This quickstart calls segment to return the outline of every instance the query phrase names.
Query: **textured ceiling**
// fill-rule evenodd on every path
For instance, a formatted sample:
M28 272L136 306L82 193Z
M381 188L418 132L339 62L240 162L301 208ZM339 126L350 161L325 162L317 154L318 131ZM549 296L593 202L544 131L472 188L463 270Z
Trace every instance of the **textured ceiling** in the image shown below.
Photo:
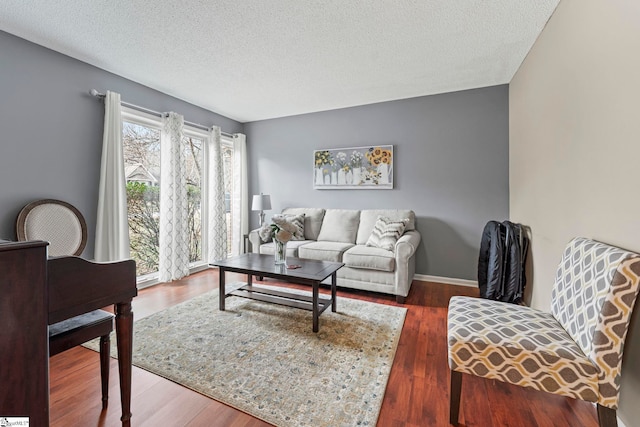
M0 5L0 29L218 113L243 122L501 84L509 83L560 0L193 0L169 1L145 0L1 0Z

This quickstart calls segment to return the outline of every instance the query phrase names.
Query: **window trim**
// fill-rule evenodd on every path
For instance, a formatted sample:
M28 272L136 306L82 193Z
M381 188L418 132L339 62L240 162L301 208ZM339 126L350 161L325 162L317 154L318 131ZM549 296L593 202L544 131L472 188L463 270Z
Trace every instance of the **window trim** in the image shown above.
M210 135L205 131L188 125L184 125L183 132L183 136L189 136L203 140L202 157L201 196L201 203L203 207L208 207L208 171L209 167L206 147L210 144ZM208 209L203 209L204 212L201 212L201 242L202 260L189 263L189 274L203 270L203 267L208 267L207 257L208 249Z
M161 118L157 116L137 110L123 106L121 109L122 122L126 121L145 126L151 127L157 130L161 130L162 127Z

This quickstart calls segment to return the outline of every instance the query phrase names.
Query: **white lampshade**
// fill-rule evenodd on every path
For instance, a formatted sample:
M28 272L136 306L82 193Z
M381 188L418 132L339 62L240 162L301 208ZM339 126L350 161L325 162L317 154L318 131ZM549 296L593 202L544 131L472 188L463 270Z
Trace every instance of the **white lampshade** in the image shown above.
M270 195L265 195L262 194L258 195L254 195L252 201L252 211L258 211L271 210L271 204Z

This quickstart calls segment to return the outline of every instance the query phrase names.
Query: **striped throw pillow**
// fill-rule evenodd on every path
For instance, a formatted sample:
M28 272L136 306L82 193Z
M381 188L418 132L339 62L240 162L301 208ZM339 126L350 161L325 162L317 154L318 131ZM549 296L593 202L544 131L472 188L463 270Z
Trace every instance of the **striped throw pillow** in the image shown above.
M295 215L291 214L284 214L284 217L296 227L296 233L293 235L291 240L305 240L304 234L304 230L305 214L299 214Z
M371 234L366 243L366 246L377 247L390 251L394 251L395 245L397 241L404 232L406 226L409 222L409 219L405 219L398 221L393 221L385 217L379 216L375 224Z

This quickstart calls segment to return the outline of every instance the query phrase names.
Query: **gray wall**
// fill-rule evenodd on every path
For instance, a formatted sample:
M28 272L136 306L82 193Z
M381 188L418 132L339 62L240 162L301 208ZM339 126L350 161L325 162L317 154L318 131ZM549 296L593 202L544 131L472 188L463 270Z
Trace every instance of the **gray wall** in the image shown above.
M373 208L410 208L416 212L418 229L424 238L417 252L417 273L446 277L475 280L480 239L484 224L491 219L507 219L509 210L508 167L508 85L409 99L249 123L245 124L249 158L250 194L264 193L271 195L273 210L267 213L272 214L290 206L360 209ZM313 151L322 148L352 147L385 144L394 145L394 190L312 190ZM257 213L251 212L251 228L257 227Z
M125 101L159 111L177 111L193 122L220 125L225 132L246 132L249 157L250 194L262 192L272 195L273 213L287 206L303 206L362 209L367 208L412 208L416 213L423 241L418 251L417 273L474 280L480 235L486 220L508 218L508 89L506 85L249 123L244 125L100 69L0 31L0 219L0 238L15 238L15 217L25 203L42 198L58 198L76 205L86 217L89 228L89 243L84 255L90 257L93 253L104 109L102 103L87 93L91 88L120 92ZM393 190L312 190L313 149L351 147L377 144L394 144L395 168ZM251 214L252 227L257 226L256 213Z
M75 205L86 218L89 230L89 242L84 255L90 258L93 254L104 112L104 104L87 93L94 88L102 92L109 90L121 93L122 100L158 111L173 111L183 114L186 120L206 125L214 124L231 133L244 131L242 124L87 64L0 31L0 238L15 239L15 219L21 207L33 200L44 198L57 198Z

